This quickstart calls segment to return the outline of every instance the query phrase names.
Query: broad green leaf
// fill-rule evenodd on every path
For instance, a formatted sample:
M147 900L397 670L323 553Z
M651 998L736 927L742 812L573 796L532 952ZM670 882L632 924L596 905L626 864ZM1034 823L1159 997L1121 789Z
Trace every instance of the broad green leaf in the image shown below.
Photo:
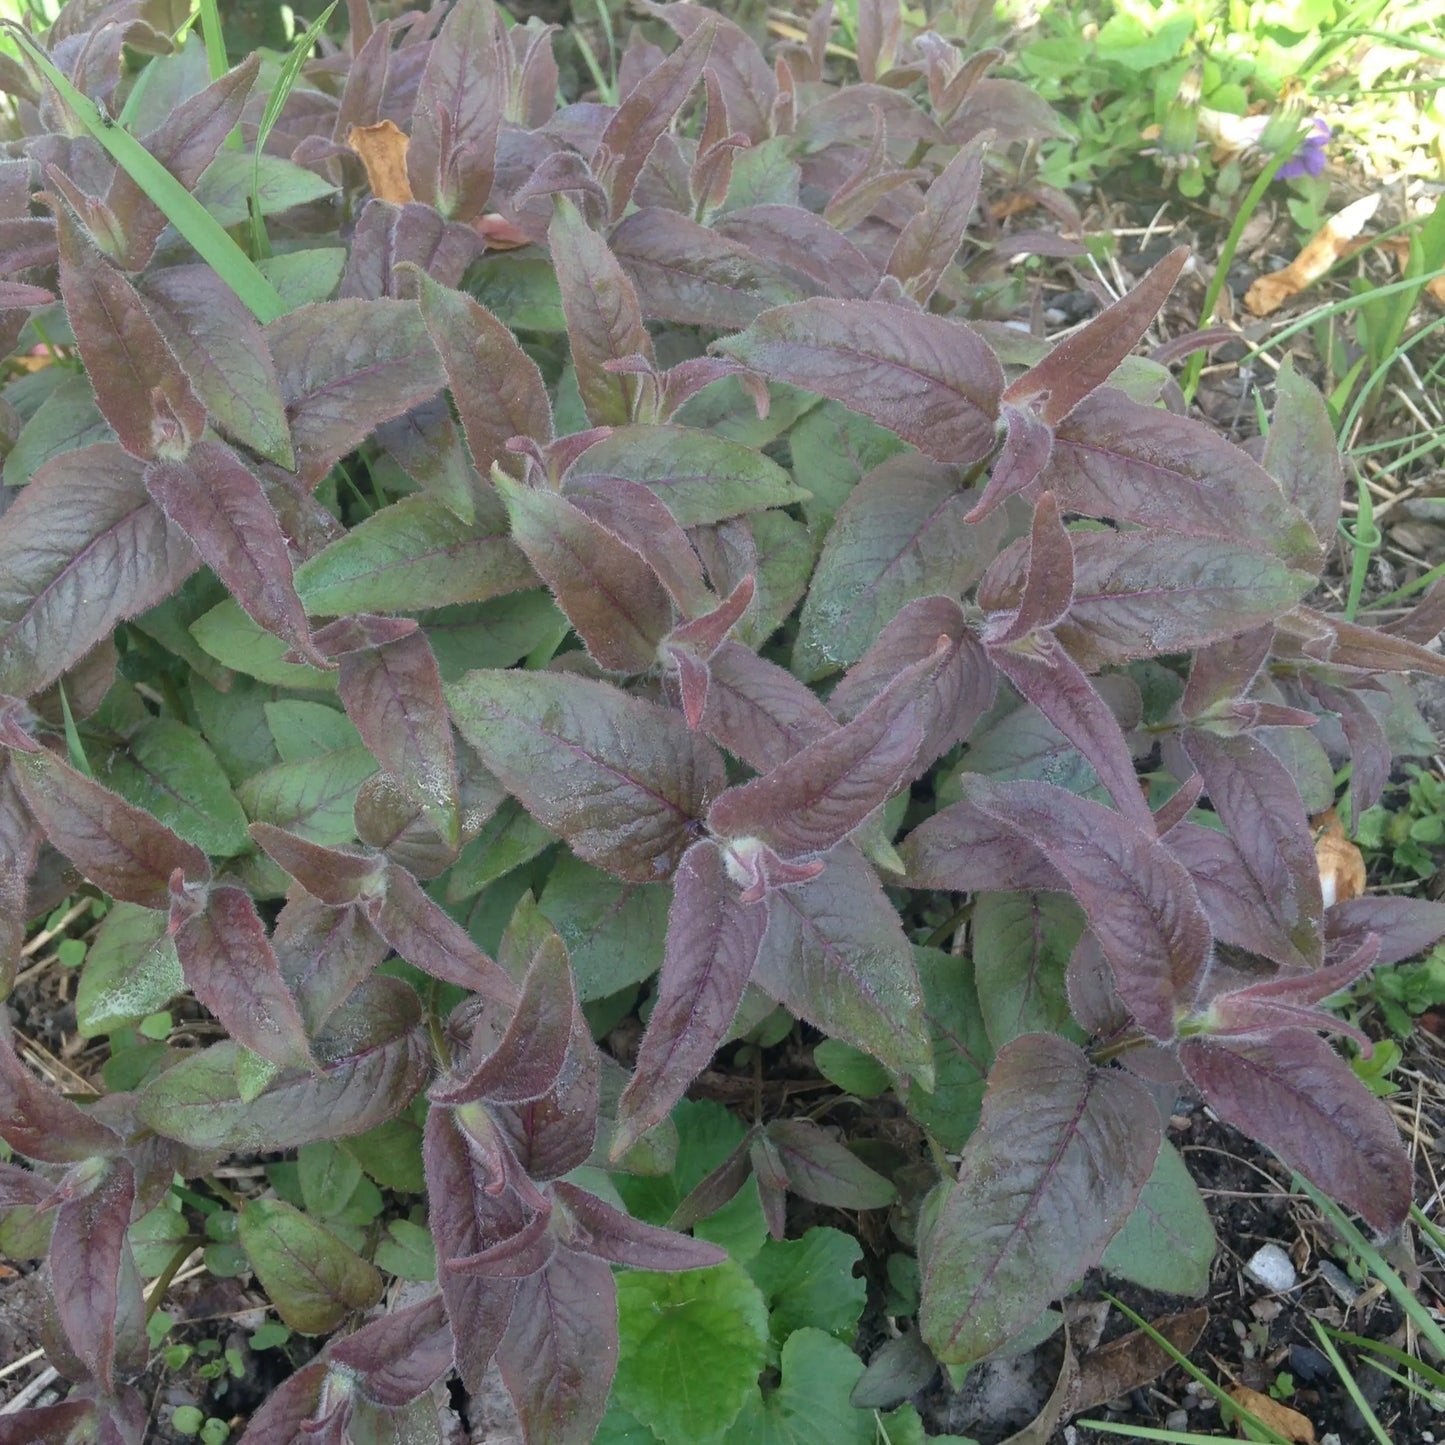
M297 762L334 752L363 746L360 735L351 719L339 709L324 704L294 699L282 699L263 704L265 723L274 739L276 752L283 763Z
M613 1180L630 1213L648 1223L666 1225L682 1201L705 1176L724 1161L743 1139L747 1130L731 1112L716 1102L684 1099L672 1112L679 1140L676 1158L669 1174L650 1176L615 1174Z
M329 299L338 285L345 267L348 251L343 247L318 247L285 253L256 261L257 268L276 290L288 311Z
M529 562L508 536L506 519L499 507L466 524L436 498L415 494L380 510L301 565L296 572L297 590L312 615L343 615L354 611L413 612L460 603L474 602L537 585Z
M195 189L195 197L222 226L231 227L246 221L250 213L252 170L257 158L240 151L223 150L205 171ZM263 154L259 159L259 194L262 214L269 216L322 198L333 193L336 187L315 172L278 156Z
M551 261L542 256L498 254L485 256L471 268L467 283L473 294L489 312L515 331L564 332L565 323L560 290Z
M6 487L25 486L40 466L54 457L94 444L115 441L115 434L101 413L89 378L82 372L62 372L56 367L61 381L26 421L4 461L3 477Z
M303 1334L324 1334L336 1328L350 1311L371 1308L381 1297L383 1285L379 1272L319 1223L280 1200L260 1199L248 1201L240 1215L239 1240L256 1275L287 1326Z
M1053 1035L1031 1033L1001 1050L990 1076L981 1126L964 1148L957 1184L948 1188L935 1220L922 1231L923 1297L919 1322L922 1335L943 1364L970 1365L1007 1343L1094 1265L1137 1201L1157 1159L1162 1133L1157 1109L1142 1083L1122 1071L1096 1068L1078 1047Z
M887 1091L892 1085L892 1080L886 1069L868 1054L839 1040L827 1038L814 1047L814 1062L820 1073L839 1088L860 1098L875 1097Z
M272 685L310 690L333 691L337 684L336 674L301 664L282 661L288 647L286 642L261 628L232 598L227 598L194 622L190 632L205 652L227 667Z
M197 732L168 717L153 717L129 736L123 746L112 751L98 770L98 779L212 856L229 857L248 851L251 846L244 814L214 753Z
M274 744L265 709L276 690L245 675L232 675L229 690L222 693L202 678L193 676L190 683L190 696L201 731L232 785L281 760Z
M722 759L712 745L688 730L681 715L587 678L557 673L477 671L444 689L458 729L488 767L541 824L565 837L580 857L632 882L661 882L673 871L709 801L725 783Z
M906 444L894 433L837 402L826 401L801 417L790 433L793 476L811 495L802 508L815 537L821 539L826 535L836 513L862 477L906 449Z
M976 1128L993 1051L986 1032L970 960L935 949L915 946L914 954L924 997L925 1016L933 1051L936 1084L930 1092L914 1081L905 1092L908 1113L946 1149L960 1150Z
M378 770L375 760L365 747L352 747L294 762L284 762L250 777L238 787L237 796L251 821L266 822L320 845L337 846L355 840L353 813L357 794L362 784Z
M138 1273L145 1280L155 1279L160 1275L175 1252L177 1245L189 1234L189 1225L181 1213L164 1203L139 1218L131 1225L128 1235Z
M797 206L801 175L799 167L792 157L792 142L788 136L775 136L736 154L726 197L720 209L721 214L767 205L792 208Z
M1085 1038L1071 1017L1065 982L1067 964L1084 926L1084 915L1070 897L1059 893L1022 891L1007 893L984 892L976 895L972 932L974 976L985 1027L994 1050L998 1050L1018 1036L1034 1032L1053 1032L1082 1044Z
M621 1405L669 1445L690 1445L713 1438L730 1426L754 1389L767 1353L767 1314L763 1297L741 1266L730 1261L708 1269L671 1274L631 1271L618 1276L619 1356L613 1391Z
M321 1218L330 1218L340 1214L356 1192L363 1176L362 1166L355 1156L330 1139L301 1146L297 1160L300 1186L305 1208L310 1213Z
M435 1280L437 1265L434 1245L429 1232L422 1226L405 1219L396 1219L389 1224L386 1233L378 1243L375 1255L376 1265L386 1272L407 1280L425 1282Z
M564 488L569 494L582 497L614 477L644 484L658 495L683 528L712 523L749 512L806 501L806 496L781 467L755 450L706 431L680 426L619 426L583 453L564 475Z
M137 1021L161 1009L186 987L164 912L127 903L115 903L101 924L87 951L75 1002L77 1027L82 1037L92 1038Z
M355 1137L344 1140L341 1146L358 1160L368 1176L386 1189L418 1194L425 1188L421 1154L422 1136L420 1128L409 1118L401 1117L388 1120Z
M769 405L765 416L759 418L754 397L741 386L736 377L729 376L707 387L687 400L675 415L673 421L690 429L703 431L750 448L760 449L782 436L802 416L819 404L815 394L779 382L767 383Z
M445 683L458 681L467 671L479 668L508 668L525 657L544 641L564 635L570 625L548 592L532 589L478 603L457 605L423 613L420 618Z
M1136 1205L1120 1232L1111 1240L1100 1261L1100 1268L1147 1289L1194 1297L1202 1296L1207 1288L1217 1242L1208 1210L1178 1151L1167 1140L1162 1144L1155 1168Z
M558 931L571 960L579 1000L588 1001L607 997L654 974L661 965L667 928L669 893L664 886L627 883L564 852L559 856L538 899L539 909Z
M781 1380L775 1388L759 1393L755 1391L723 1440L721 1445L876 1445L880 1438L874 1411L853 1407L849 1397L863 1370L863 1363L850 1346L817 1328L800 1328L783 1343L781 1355Z
M763 1293L769 1312L771 1338L780 1346L797 1330L813 1327L850 1344L861 1316L867 1292L867 1281L853 1272L862 1258L862 1248L857 1238L832 1228L812 1227L798 1240L768 1240L746 1267Z

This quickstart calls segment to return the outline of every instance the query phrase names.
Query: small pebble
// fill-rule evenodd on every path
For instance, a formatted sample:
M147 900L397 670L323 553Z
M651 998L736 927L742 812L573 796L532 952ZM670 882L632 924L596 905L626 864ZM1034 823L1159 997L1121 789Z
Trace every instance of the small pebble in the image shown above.
M1261 1247L1244 1266L1245 1273L1252 1279L1273 1292L1283 1292L1292 1289L1297 1282L1297 1272L1287 1253L1279 1245L1271 1243Z
M1182 1409L1171 1411L1166 1417L1165 1422L1166 1431L1182 1432L1188 1427L1188 1412Z
M1353 1305L1360 1293L1360 1289L1339 1266L1328 1260L1321 1260L1318 1267L1320 1275L1339 1298L1347 1305Z

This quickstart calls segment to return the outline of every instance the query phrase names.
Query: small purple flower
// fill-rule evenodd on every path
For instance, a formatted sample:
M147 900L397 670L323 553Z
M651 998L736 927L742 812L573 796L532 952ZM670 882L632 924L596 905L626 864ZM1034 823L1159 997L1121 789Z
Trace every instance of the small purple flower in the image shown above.
M1326 149L1333 136L1333 130L1322 118L1314 117L1310 130L1300 142L1294 154L1276 173L1278 179L1298 178L1303 176L1318 177L1323 173L1327 160Z

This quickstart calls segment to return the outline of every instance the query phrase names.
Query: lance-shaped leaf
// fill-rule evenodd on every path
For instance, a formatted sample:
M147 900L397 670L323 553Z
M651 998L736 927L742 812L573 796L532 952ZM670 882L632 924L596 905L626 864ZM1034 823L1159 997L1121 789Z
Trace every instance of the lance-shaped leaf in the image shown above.
M365 743L382 767L401 784L449 847L460 846L460 785L450 720L442 697L440 672L425 634L414 630L410 635L362 650L347 651L341 658L338 682L341 700Z
M707 61L708 72L717 77L733 125L741 128L755 143L766 139L772 132L772 108L778 92L772 71L757 44L736 22L703 6L687 3L656 4L644 0L643 8L684 38L709 25L716 27L713 42Z
M997 785L969 773L960 780L964 801L986 811L1034 845L1070 886L1113 969L1119 993L1141 1026L1159 1040L1174 1037L1176 1015L1192 1003L1211 947L1212 936L1189 874L1157 839L1151 822L1144 826L1050 784L1020 781Z
M777 1120L766 1128L766 1137L784 1170L790 1191L813 1202L845 1209L883 1209L897 1199L896 1188L810 1119Z
M515 483L498 471L493 480L509 512L512 537L550 588L597 663L610 671L637 674L655 665L658 645L673 625L673 608L666 589L641 554L557 492Z
M976 896L971 938L979 1005L989 1040L997 1049L1028 1032L1056 1032L1072 1037L1064 973L1085 923L1078 906L1066 895L1028 890L1004 893L984 893Z
M1026 637L1037 630L1052 627L1066 615L1071 604L1074 585L1074 558L1071 538L1062 523L1057 500L1052 493L1044 492L1035 507L1023 584L1017 607L1009 612L991 619L984 640L994 646L1004 646ZM992 591L986 577L981 592Z
M1306 688L1324 705L1337 713L1350 750L1351 772L1350 776L1351 830L1358 831L1360 812L1377 803L1389 779L1392 761L1392 748L1384 726L1356 689L1331 687L1307 675L1303 680Z
M0 1419L0 1445L67 1445L81 1425L92 1430L96 1427L96 1407L94 1401L68 1399L59 1404L30 1409L22 1409Z
M1307 518L1322 548L1327 551L1334 546L1343 497L1344 468L1335 439L1335 429L1325 402L1319 391L1297 371L1289 356L1276 374L1276 401L1261 463L1264 469L1277 481L1285 497Z
M1210 714L1223 706L1246 696L1267 659L1274 634L1273 626L1266 625L1201 649L1192 660L1189 678L1180 705L1181 716L1190 720Z
M289 547L278 518L259 480L228 446L218 441L200 441L181 460L152 462L145 470L145 488L169 520L191 539L198 553L257 624L287 642L303 661L326 669L330 664L313 646L303 604L295 591Z
M227 885L210 888L202 900L191 897L177 879L171 898L171 928L185 980L199 1002L219 1019L233 1039L281 1068L307 1069L313 1062L303 1021L281 975L278 961L251 898L242 889Z
M557 1251L541 1271L519 1282L511 1321L497 1349L497 1364L529 1438L565 1445L590 1445L605 1411L617 1360L617 1316L612 1271L606 1261L565 1249Z
M447 1267L454 1273L479 1276L484 1278L521 1280L540 1271L556 1252L556 1238L551 1228L552 1214L550 1203L544 1199L544 1206L521 1229L474 1255L457 1257L447 1261Z
M757 839L786 860L824 852L846 837L895 791L912 763L923 736L914 700L934 660L932 656L900 673L854 720L814 743L763 776L728 790L711 805L707 826L718 837L732 840Z
M111 442L67 452L42 466L6 510L0 533L0 692L20 697L41 691L110 635L118 622L150 608L171 594L196 568L199 560L189 542L151 502L142 482L143 466Z
M371 1400L387 1406L400 1406L424 1393L451 1368L453 1343L442 1296L437 1294L407 1307L396 1310L329 1345L326 1359L363 1375L365 1395Z
M117 1341L117 1317L122 1311L122 1292L128 1285L139 1305L139 1286L126 1237L135 1196L135 1176L129 1161L117 1158L91 1192L60 1205L50 1244L51 1274L57 1314L69 1344L92 1377L109 1393L114 1384L113 1373Z
M700 77L715 38L716 25L702 25L692 32L674 52L652 70L625 98L604 129L593 159L593 168L609 194L614 221L622 216L646 162L661 135L669 129Z
M609 685L565 674L477 671L444 689L457 727L486 765L539 822L566 838L578 856L631 881L654 882L669 877L712 798L724 788L723 760L710 743L690 732L680 714L623 694Z
M879 280L879 266L819 215L801 210L795 202L741 206L714 218L710 224L716 231L766 260L797 287L801 294L817 293L862 300L871 296Z
M1153 1169L1163 1135L1158 1113L1142 1083L1119 1071L1095 1068L1078 1047L1050 1034L1030 1034L1014 1041L998 1054L983 1105L982 1126L965 1147L957 1185L948 1192L937 1222L924 1236L921 1333L940 1361L962 1365L982 1359L1034 1321L1048 1304L1092 1267L1135 1205Z
M1397 1228L1409 1212L1413 1174L1393 1117L1320 1037L1301 1029L1277 1029L1263 1035L1224 1039L1191 1038L1181 1043L1179 1057L1190 1079L1223 1121L1240 1128L1275 1152L1286 1163L1382 1231Z
M277 1387L250 1417L246 1429L249 1445L314 1445L338 1445L342 1439L340 1415L344 1407L339 1401L333 1401L327 1388L330 1372L323 1360L313 1360L296 1371Z
M1375 967L1379 954L1379 941L1371 935L1355 952L1335 962L1300 973L1283 971L1270 980L1217 995L1200 1017L1207 1034L1262 1034L1272 1029L1291 1027L1349 1034L1367 1055L1372 1047L1368 1036L1342 1019L1318 1007L1327 998L1355 984Z
M145 303L218 430L279 465L290 469L295 463L279 382L260 327L249 309L208 265L167 267L143 279Z
M932 1082L931 1054L916 967L897 914L862 855L846 842L828 856L824 870L814 880L773 891L768 898L769 921L755 967L754 982L773 998L830 1035L871 1053L893 1073L911 1075L927 1086Z
M482 214L492 188L498 135L506 97L507 42L492 0L462 0L449 14L428 49L425 67L418 84L406 164L413 194L451 219L470 223Z
M229 1040L184 1058L146 1086L137 1103L137 1118L157 1133L198 1149L228 1152L265 1152L295 1148L315 1140L363 1134L401 1111L424 1085L433 1063L416 992L396 979L377 976L357 990L332 1018L329 1030L312 1041L319 1072L285 1072L249 1103L238 1096L236 1073L239 1046Z
M282 970L310 1034L321 1032L335 1012L365 983L387 956L389 948L358 908L326 906L308 893L292 894L278 916L271 940Z
M526 1176L538 1182L560 1178L587 1161L596 1146L600 1100L600 1057L580 1010L574 1015L571 1045L559 1080L546 1095L520 1106L495 1108L494 1114Z
M944 274L959 250L977 199L983 171L984 156L993 135L985 131L960 149L927 188L923 208L910 220L899 235L887 262L886 273L902 282L905 292L925 308Z
M302 306L266 326L266 334L289 419L301 479L308 487L317 484L335 462L357 447L375 428L429 399L446 383L441 364L415 302L386 299L349 299Z
M41 1163L72 1164L97 1156L109 1156L119 1153L122 1140L114 1130L68 1099L42 1084L23 1064L12 1047L8 1024L0 1032L0 1138L14 1150Z
M1383 896L1365 896L1335 904L1325 912L1324 925L1328 957L1333 960L1355 952L1372 934L1379 943L1378 967L1399 962L1422 953L1445 933L1445 904L1414 898Z
M710 679L706 706L701 722L703 730L728 750L762 773L770 770L812 742L832 732L838 723L815 694L785 669L737 643L727 641L709 660Z
M618 1104L618 1130L611 1147L612 1158L618 1158L649 1129L665 1117L725 1038L751 974L767 923L767 909L760 903L742 904L730 879L719 846L710 840L701 840L688 849L674 876L666 949L658 983L657 1001L640 1045L634 1074Z
M1319 867L1304 806L1296 784L1282 762L1260 740L1248 734L1224 735L1190 727L1183 732L1183 746L1202 776L1209 801L1227 829L1247 870L1253 875L1273 917L1285 931L1296 951L1311 968L1318 965L1321 954L1320 925L1323 912Z
M206 855L149 815L42 748L37 751L11 754L15 780L30 812L45 827L48 840L88 878L115 899L153 908L169 907L169 878L179 869L190 882L205 882L211 875Z
M126 450L138 458L182 457L206 427L206 411L177 360L131 283L100 254L66 201L53 200L60 248L60 286L75 337L100 408Z
M816 679L859 660L903 606L925 595L960 596L977 582L1005 539L1001 514L976 526L965 520L975 495L961 487L958 469L932 463L912 452L886 461L864 475L838 511L824 543L799 620L793 665L805 679Z
M728 633L739 623L754 599L757 581L751 573L742 578L727 597L715 607L673 628L660 649L663 657L677 669L684 713L691 729L699 728L705 710L710 676L708 662L727 639Z
M386 868L385 860L372 853L324 847L267 823L254 823L249 826L249 833L268 855L318 900L333 907L344 907L376 888Z
M988 481L981 496L968 516L969 521L979 521L1010 496L1025 492L1036 483L1052 455L1054 433L1031 409L1019 407L1004 399L1000 405L1004 434L1003 443L992 465Z
M560 1180L552 1185L553 1196L566 1213L561 1228L567 1248L634 1268L671 1271L705 1268L720 1263L728 1256L719 1246L637 1220L575 1185Z
M1056 493L1064 511L1160 527L1190 538L1244 539L1308 570L1318 570L1321 548L1310 525L1263 468L1204 424L1132 401L1119 391L1104 387L1081 403L1057 428L1051 458L1043 474L1044 484Z
M1133 290L1110 305L1077 331L1054 347L1046 358L1009 385L1003 399L1017 405L1033 402L1044 424L1056 427L1088 396L1098 388L1133 349L1156 316L1181 273L1190 253L1180 246L1152 268Z
M588 226L574 204L564 196L558 199L548 234L549 249L557 275L578 387L589 420L596 426L622 426L631 422L640 380L606 370L604 363L635 355L651 358L652 347L632 283L608 248L606 241Z
M568 1054L575 1001L572 973L566 950L558 936L551 934L535 954L524 981L515 1013L498 1045L458 1078L434 1085L429 1096L435 1103L456 1104L481 1099L500 1104L519 1104L541 1097L555 1086Z
M765 312L742 334L716 344L715 349L768 376L830 397L892 430L938 462L966 464L980 460L992 447L1003 374L997 359L980 337L962 323L878 301L856 303L815 299Z
M1048 861L1039 845L987 810L966 797L935 814L911 832L900 847L910 886L963 892L1004 891L1016 888L1067 891L1069 886Z
M506 453L506 443L517 435L547 443L553 436L551 406L538 366L521 348L509 328L478 303L462 293L445 288L418 271L417 278L422 316L441 359L475 466L485 476L494 463L502 462L510 469L519 469L521 460Z
M240 1213L238 1237L250 1265L284 1322L302 1334L323 1334L335 1329L352 1310L367 1309L378 1302L384 1289L380 1273L316 1220L278 1199L248 1200Z

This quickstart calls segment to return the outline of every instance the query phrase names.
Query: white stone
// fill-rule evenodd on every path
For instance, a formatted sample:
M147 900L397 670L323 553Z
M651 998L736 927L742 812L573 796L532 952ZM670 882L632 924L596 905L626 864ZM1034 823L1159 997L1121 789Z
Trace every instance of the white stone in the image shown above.
M1260 1247L1244 1266L1245 1272L1249 1277L1273 1292L1283 1292L1294 1288L1297 1282L1297 1272L1286 1251L1277 1244L1271 1243Z

